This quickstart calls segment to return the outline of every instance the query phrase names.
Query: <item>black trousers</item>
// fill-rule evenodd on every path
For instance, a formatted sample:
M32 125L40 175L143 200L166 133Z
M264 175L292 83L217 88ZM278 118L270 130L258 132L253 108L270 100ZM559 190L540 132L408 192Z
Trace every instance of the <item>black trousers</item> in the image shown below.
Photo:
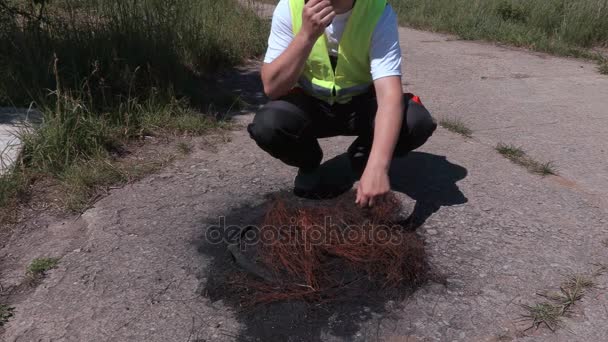
M353 98L349 103L332 105L297 90L275 101L270 101L257 112L252 123L248 127L249 134L263 150L289 165L305 169L317 168L324 156L317 139L336 136L358 136L348 152L370 150L373 140L375 118L378 106L374 91ZM406 105L403 124L395 151L395 157L403 156L424 144L436 129L436 122L424 106L404 94Z

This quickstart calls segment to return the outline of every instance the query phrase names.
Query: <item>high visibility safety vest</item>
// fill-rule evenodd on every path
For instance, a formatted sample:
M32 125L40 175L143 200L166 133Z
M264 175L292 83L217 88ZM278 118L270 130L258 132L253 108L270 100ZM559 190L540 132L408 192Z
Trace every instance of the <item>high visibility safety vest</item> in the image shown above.
M373 83L371 72L369 51L371 44L372 35L378 22L384 11L387 4L386 0L357 0L340 41L337 63L335 72L330 60L325 33L321 36L315 44L305 64L304 70L298 82L299 87L311 95L329 103L345 103L351 100L353 96L359 95L369 90ZM302 16L305 0L290 0L290 6L292 22L292 27L294 35L300 31L302 26Z

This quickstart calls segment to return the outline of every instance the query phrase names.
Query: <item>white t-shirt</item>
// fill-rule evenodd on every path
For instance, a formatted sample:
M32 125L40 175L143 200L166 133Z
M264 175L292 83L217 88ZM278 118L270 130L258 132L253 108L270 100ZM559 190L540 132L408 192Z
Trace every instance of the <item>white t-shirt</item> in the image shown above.
M371 72L373 80L391 76L401 76L401 67L402 57L399 43L398 20L396 14L390 5L387 5L384 12L378 22L372 36L370 51ZM265 56L264 63L270 63L280 56L287 48L294 38L289 0L280 0L276 7L273 15L271 31L268 43L268 48ZM325 33L328 44L328 51L331 56L337 56L339 42L344 32L348 20L353 10L343 14L337 15L333 21L326 29Z

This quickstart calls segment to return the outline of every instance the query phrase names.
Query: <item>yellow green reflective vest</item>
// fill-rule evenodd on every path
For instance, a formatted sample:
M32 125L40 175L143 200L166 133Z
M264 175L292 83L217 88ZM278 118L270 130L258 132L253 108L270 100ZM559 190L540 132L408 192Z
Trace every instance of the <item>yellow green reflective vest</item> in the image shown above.
M306 92L315 97L330 103L346 103L354 96L359 95L369 90L373 82L371 74L370 59L369 53L371 44L372 35L379 20L386 7L386 0L357 0L340 41L337 63L335 70L332 66L329 56L325 33L321 36L315 44L305 64L303 72L297 84ZM294 35L300 31L302 26L302 14L305 0L290 0L290 6L292 22L292 27Z

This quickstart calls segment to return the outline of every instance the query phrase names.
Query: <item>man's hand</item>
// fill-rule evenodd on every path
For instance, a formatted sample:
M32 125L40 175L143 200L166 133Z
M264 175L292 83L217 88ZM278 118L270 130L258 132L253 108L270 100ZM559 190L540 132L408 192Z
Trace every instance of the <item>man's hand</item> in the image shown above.
M325 31L326 27L332 22L336 15L333 6L329 0L309 0L304 7L302 17L302 26L301 31L306 37L312 41L316 41Z
M386 169L369 167L365 169L357 189L357 196L356 203L362 207L372 206L391 191L388 173Z

